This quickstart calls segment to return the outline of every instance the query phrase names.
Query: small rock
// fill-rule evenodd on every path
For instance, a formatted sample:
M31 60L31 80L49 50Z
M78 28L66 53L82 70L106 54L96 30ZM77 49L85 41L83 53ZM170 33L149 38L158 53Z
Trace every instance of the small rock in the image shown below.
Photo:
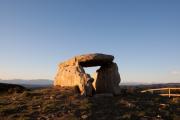
M86 115L82 115L81 118L84 119L88 118L88 116Z
M157 118L161 118L161 117L158 113Z
M51 101L53 98L54 100L54 96L50 96Z
M161 104L158 106L162 109L165 109L167 105L165 104Z
M16 97L12 97L12 100L15 101L16 99Z

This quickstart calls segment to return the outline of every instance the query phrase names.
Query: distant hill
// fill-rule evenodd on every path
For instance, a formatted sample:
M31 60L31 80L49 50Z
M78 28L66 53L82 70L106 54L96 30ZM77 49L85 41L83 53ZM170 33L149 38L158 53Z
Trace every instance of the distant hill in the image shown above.
M175 86L180 86L180 83L149 83L135 82L123 82L119 84L121 85L119 86L125 86L123 85L132 86L153 86L162 87Z
M151 83L147 83L137 82L121 82L120 85L133 85L131 86L138 85L147 85Z
M5 80L0 79L0 83L4 83L15 84L21 85L29 88L30 87L39 87L48 86L52 86L53 85L53 81L48 79L39 79L27 80L19 79Z
M153 84L145 85L140 85L147 88L155 88L168 87L180 87L180 83L161 83L157 84Z

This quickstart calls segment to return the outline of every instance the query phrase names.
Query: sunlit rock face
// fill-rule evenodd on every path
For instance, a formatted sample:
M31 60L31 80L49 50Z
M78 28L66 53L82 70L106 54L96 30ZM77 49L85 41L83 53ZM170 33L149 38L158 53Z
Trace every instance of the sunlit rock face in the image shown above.
M72 65L64 67L63 68L60 64L58 72L55 78L54 85L57 86L73 86L78 85L81 91L83 91L83 84L84 86L86 79L87 81L87 75L84 70L81 66L70 66Z
M79 86L81 93L89 94L90 96L90 90L94 90L95 87L97 93L108 93L119 94L119 89L120 77L117 64L113 62L115 56L96 53L94 54L87 54L73 57L73 58L61 63L60 63L57 75L56 75L54 83L55 86ZM99 70L97 70L93 83L90 83L93 85L90 85L89 79L92 79L90 75L85 73L83 67L92 67L94 66L101 66ZM94 86L94 88L91 87ZM87 88L90 87L92 88Z

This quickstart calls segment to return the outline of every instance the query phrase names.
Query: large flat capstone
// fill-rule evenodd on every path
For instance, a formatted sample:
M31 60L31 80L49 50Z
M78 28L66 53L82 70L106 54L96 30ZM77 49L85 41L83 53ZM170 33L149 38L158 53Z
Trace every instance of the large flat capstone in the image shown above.
M69 66L78 64L82 66L83 67L88 67L99 66L103 66L105 64L110 63L114 60L114 56L110 55L103 54L97 53L93 53L95 54L88 54L76 56L60 64L60 66Z

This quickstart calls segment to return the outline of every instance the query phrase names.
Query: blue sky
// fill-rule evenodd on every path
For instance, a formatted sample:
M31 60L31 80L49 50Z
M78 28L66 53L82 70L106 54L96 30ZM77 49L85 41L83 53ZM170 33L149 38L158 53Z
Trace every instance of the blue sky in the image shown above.
M115 56L115 62L118 62L119 70L123 82L180 82L180 6L180 1L171 0L135 0L68 0L0 0L0 78L5 79L19 78L24 79L36 79L40 78L49 79L53 79L57 71L57 67L58 63L74 56L74 55L94 52L111 54ZM90 69L89 72L91 72L95 69Z

